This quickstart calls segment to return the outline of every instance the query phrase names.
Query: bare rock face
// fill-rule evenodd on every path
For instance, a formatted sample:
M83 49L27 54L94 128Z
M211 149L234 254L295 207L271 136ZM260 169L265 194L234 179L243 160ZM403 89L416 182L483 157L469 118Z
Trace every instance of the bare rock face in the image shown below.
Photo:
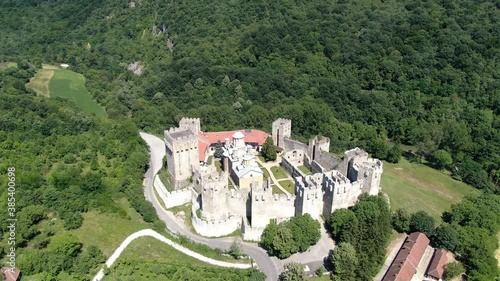
M133 72L134 74L135 75L140 76L142 73L144 68L144 64L141 62L139 60L128 65L127 69Z

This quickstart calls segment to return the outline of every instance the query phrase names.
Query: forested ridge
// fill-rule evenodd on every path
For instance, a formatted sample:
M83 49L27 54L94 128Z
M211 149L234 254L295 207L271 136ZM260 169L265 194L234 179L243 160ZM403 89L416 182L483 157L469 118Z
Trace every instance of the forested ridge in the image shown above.
M387 139L416 146L425 158L437 150L444 150L454 158L449 167L457 177L481 189L493 190L500 182L500 125L499 4L495 1L319 1L282 1L278 3L263 1L135 1L133 9L128 1L108 0L103 1L5 1L1 5L0 58L5 61L24 58L36 64L43 62L68 62L71 69L85 75L90 93L104 106L111 117L129 116L142 129L158 132L176 124L180 116L200 116L205 130L231 129L245 127L269 129L271 121L277 117L293 118L293 132L299 139L322 133L331 138L334 152L360 145L374 154L382 149L381 158L385 156L383 144ZM145 69L140 77L125 68L134 61L142 61Z

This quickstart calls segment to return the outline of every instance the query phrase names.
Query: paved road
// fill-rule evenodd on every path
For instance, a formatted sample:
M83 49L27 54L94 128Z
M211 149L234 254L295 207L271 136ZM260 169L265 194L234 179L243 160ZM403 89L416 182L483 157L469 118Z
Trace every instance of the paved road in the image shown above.
M106 262L106 267L110 268L119 257L129 244L136 239L141 237L148 236L155 238L167 244L177 250L187 255L207 263L223 267L246 269L252 267L248 264L244 264L230 263L222 261L212 259L204 256L180 245L167 238L155 231L151 229L145 229L136 232L127 237L120 245ZM101 269L92 280L95 281L100 281L104 276L104 271L105 270Z
M150 167L145 176L144 183L146 199L151 202L156 210L158 217L165 222L168 229L174 233L181 234L196 242L208 245L212 248L229 249L235 238L223 238L211 239L199 236L192 233L179 223L171 212L164 210L155 195L153 189L153 184L154 176L159 171L162 166L162 160L165 154L165 146L163 141L157 137L146 133L140 133L141 137L146 141L150 148ZM269 256L266 251L254 244L242 242L241 247L243 252L255 260L259 268L267 277L266 281L276 281L283 267L280 261L276 258Z

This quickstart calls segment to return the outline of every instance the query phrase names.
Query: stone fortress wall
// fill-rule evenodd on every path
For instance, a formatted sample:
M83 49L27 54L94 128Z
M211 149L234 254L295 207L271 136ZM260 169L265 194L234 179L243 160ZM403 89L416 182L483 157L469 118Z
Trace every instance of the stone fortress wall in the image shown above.
M272 220L280 222L297 215L309 214L317 220L321 215L328 216L337 209L353 206L361 193L378 194L380 179L383 169L381 160L369 158L366 152L357 148L345 152L343 160L329 153L330 139L323 137L314 137L307 145L291 139L291 120L279 119L273 122L272 134L274 143L282 149L282 161L280 165L295 179L295 194L272 194L272 189L269 182L263 182L257 178L249 182L245 188L236 187L231 189L228 185L228 179L231 167L224 167L224 171L218 173L213 166L194 164L191 157L195 154L198 160L197 148L192 142L200 131L199 119L185 118L180 121L180 127L165 132L167 151L171 148L173 160L167 162L170 173L184 177L189 168L190 177L200 192L192 190L190 199L192 203L192 224L196 231L203 236L214 237L228 235L240 227L243 231L243 239L258 241L266 225ZM234 143L225 140L225 147L241 147L241 136L234 135ZM187 194L180 192L174 203L186 202ZM307 176L298 166L305 166L312 172ZM228 163L227 159L223 159L222 163ZM201 218L197 215L201 209ZM175 138L176 134L182 138ZM182 168L182 173L178 172Z

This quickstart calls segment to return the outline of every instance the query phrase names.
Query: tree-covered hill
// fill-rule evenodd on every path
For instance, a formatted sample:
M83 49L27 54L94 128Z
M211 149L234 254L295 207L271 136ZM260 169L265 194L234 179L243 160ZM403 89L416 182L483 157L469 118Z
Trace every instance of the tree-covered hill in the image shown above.
M268 129L272 120L278 116L293 118L294 133L300 138L320 133L332 138L332 147L336 152L358 145L384 158L383 141L388 138L398 142L417 146L422 156L431 156L438 148L452 154L454 175L482 189L492 189L500 183L500 118L500 35L499 6L496 1L394 1L279 1L169 1L147 0L131 2L121 0L91 1L3 1L0 5L0 35L4 38L0 44L0 61L25 59L36 64L43 62L67 62L72 69L85 75L90 93L104 106L111 117L130 116L139 127L159 132L186 115L201 117L204 129L230 129L243 126ZM144 70L142 76L135 76L126 66L137 61L143 62Z

